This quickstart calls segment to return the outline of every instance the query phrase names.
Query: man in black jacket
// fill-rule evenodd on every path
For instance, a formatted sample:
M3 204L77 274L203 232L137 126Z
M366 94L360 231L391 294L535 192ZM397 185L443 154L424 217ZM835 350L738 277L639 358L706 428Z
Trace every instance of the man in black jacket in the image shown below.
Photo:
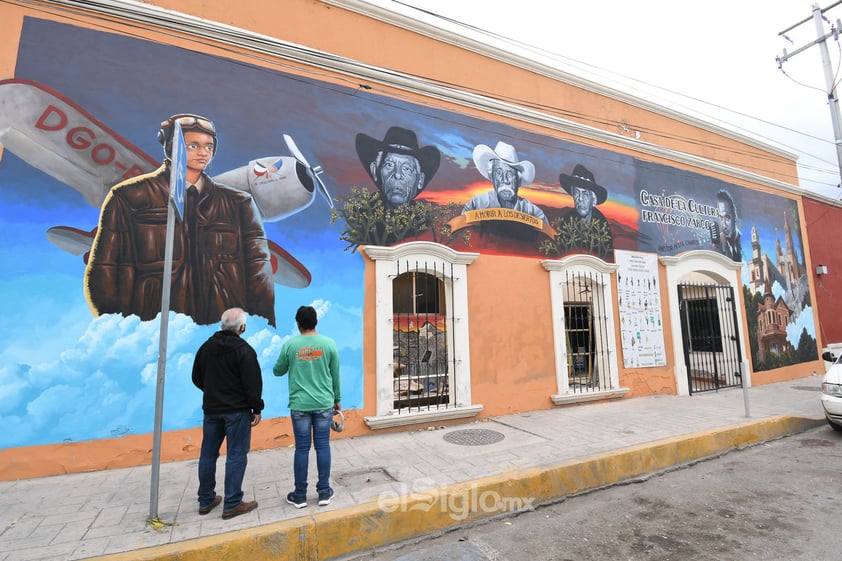
M227 453L224 488L225 492L222 519L228 519L252 511L259 505L256 501L243 501L242 484L247 463L247 454L250 448L251 428L259 424L264 403L262 397L262 375L255 350L239 336L246 330L246 313L240 307L225 310L221 319L221 329L212 335L198 350L193 365L192 378L194 385L203 391L203 435L198 470L199 483L198 496L200 516L207 514L223 500L215 491L216 463L223 440L227 440Z

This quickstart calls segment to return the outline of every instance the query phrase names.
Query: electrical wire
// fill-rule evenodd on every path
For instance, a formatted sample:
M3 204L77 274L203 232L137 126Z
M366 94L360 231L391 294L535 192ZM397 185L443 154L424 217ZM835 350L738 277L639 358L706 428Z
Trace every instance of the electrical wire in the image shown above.
M482 89L467 87L463 84L443 81L419 75L410 75L421 83L435 86L457 93L469 92L490 99L504 102L582 123L591 123L609 130L616 128L620 130L628 123L603 118L595 115L567 110L559 107L536 103L522 98L502 96ZM398 0L394 2L500 41L523 48L530 52L558 61L571 61L576 64L594 69L680 96L795 133L804 134L797 131L720 106L630 77L619 74L524 43L411 5ZM244 51L205 34L195 34L194 39L196 43L209 46L250 58L275 67L294 69L298 73L302 73L302 65L287 64L275 57L258 55L257 49ZM755 158L759 157L756 152L741 150L719 144L699 141L698 139L669 133L652 128L635 125L634 129L647 134L651 137L678 142L740 155L751 155ZM112 21L112 26L106 25L101 17L99 22L102 27L118 33L126 33L123 26L146 31L154 30L166 36L183 37L184 33L180 34L168 29L164 26L150 25L148 20L141 25L121 18ZM335 73L308 68L305 74L310 76L329 77L334 81L344 82L355 88L350 92L352 96L363 90L379 93L377 88ZM290 46L310 56L317 56L325 68L348 64L349 60L342 57L295 45ZM419 97L410 95L399 95L391 91L385 95L408 100L415 104L419 104ZM329 83L314 83L307 81L312 86L348 93L341 88ZM379 69L384 77L405 78L409 75L386 69ZM260 43L260 38L248 33L241 33L243 42ZM748 170L762 173L766 170L760 166L742 166ZM781 161L772 155L764 156L760 158L772 161ZM791 152L807 154L797 148L787 147ZM127 33L140 39L147 39L141 34ZM817 137L805 135L820 142L827 142ZM787 178L797 183L797 175ZM838 186L838 182L823 184L829 186ZM256 68L266 72L271 70L257 66ZM807 168L813 170L824 171L819 168ZM734 129L734 125L729 123L729 128ZM254 66L231 60L239 64ZM764 136L755 135L768 141ZM380 103L389 104L384 99ZM0 0L3 4L8 0ZM770 141L780 145L778 141ZM433 103L426 104L435 107ZM70 15L69 19L76 19ZM705 117L719 120L714 117Z
M735 115L833 146L835 144L831 141L720 105L639 79L565 56L500 34L412 4L401 0L390 0L394 4L403 6L450 24L475 32L495 42L501 42L547 58L557 63L582 71L613 80L618 78L658 90ZM801 149L746 129L728 122L728 128L745 133L770 143L782 146L791 151L834 166L834 169L820 170L838 177L839 173L838 165L818 157ZM674 105L718 122L722 122L720 118L710 115L694 107L690 107L672 100L668 102ZM829 186L838 186L838 180L824 185ZM710 145L720 150L721 146ZM652 92L645 92L650 97ZM667 134L662 138L670 138ZM655 130L649 132L655 135ZM695 143L701 145L705 143Z

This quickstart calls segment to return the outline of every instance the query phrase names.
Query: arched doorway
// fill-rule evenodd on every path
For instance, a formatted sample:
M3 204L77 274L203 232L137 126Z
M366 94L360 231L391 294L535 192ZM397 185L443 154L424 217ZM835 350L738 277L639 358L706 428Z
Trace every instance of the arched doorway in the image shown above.
M683 359L687 373L689 394L718 390L727 387L737 387L741 385L742 371L742 356L737 320L736 297L732 286L708 281L682 282L677 286L682 336Z
M696 250L673 257L661 257L660 262L666 266L673 345L674 367L678 395L686 395L742 385L744 376L746 387L750 386L749 370L746 359L747 351L742 309L741 286L739 273L742 263L733 261L716 252Z

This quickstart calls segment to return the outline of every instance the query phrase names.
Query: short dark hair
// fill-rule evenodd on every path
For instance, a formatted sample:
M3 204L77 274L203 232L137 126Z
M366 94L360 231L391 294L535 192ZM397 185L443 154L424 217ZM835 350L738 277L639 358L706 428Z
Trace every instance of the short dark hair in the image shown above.
M717 200L723 202L729 206L732 213L732 216L735 221L737 220L737 211L736 204L732 195L726 190L723 189L717 192Z
M302 306L298 308L295 319L300 329L311 330L315 328L318 322L316 310L311 306Z

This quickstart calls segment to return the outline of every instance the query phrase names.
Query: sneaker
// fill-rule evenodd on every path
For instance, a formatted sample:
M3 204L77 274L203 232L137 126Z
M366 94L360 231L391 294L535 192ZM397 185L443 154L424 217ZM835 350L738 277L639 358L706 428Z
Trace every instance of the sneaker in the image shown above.
M328 488L327 492L319 493L319 497L318 506L328 506L335 494L333 488Z
M242 502L236 507L232 509L223 511L222 515L222 519L226 520L249 512L257 508L258 504L257 501L252 501L248 502Z
M287 502L293 506L297 509L303 508L307 506L306 498L302 497L297 497L294 492L290 492L286 497Z

